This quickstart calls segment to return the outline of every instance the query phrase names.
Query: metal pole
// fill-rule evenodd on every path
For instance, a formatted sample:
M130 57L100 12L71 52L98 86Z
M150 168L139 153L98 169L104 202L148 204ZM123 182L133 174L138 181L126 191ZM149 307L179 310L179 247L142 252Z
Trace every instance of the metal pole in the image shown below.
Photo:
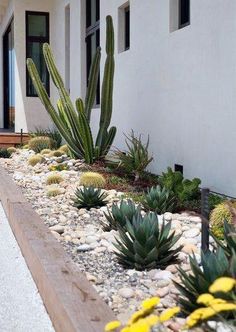
M21 147L23 144L23 129L21 129Z
M210 190L207 188L203 188L201 192L201 209L202 221L201 240L201 248L203 252L206 252L209 248L209 196Z

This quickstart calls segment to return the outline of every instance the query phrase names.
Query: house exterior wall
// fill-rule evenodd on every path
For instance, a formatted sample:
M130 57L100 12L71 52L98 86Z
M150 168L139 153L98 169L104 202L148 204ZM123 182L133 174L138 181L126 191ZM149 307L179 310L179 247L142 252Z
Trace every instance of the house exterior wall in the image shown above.
M105 58L105 17L109 14L113 16L116 42L115 58L116 66L114 90L114 109L112 122L118 129L115 145L124 149L124 133L129 133L131 129L143 134L145 138L150 137L150 150L155 158L150 170L159 174L169 166L180 163L184 168L184 175L189 178L198 177L202 179L202 185L208 187L212 190L230 195L236 196L235 166L236 162L235 144L236 138L235 122L236 118L236 38L236 2L232 0L205 0L191 1L191 24L180 30L173 31L173 10L176 0L130 0L131 30L131 43L130 50L118 53L118 39L119 21L118 8L126 3L126 0L101 0L101 21L102 71ZM73 101L79 96L85 97L85 63L85 0L13 0L15 16L15 36L17 73L16 86L17 129L33 130L34 126L48 126L50 121L38 99L25 97L25 10L50 11L50 40L60 72L65 76L65 7L70 3L70 90ZM92 116L92 125L95 133L98 127L99 109L94 109ZM57 97L56 92L51 85L51 96L55 103Z
M184 175L189 178L198 177L202 179L202 185L209 187L213 190L236 197L236 179L235 174L236 152L235 148L236 134L235 124L236 112L236 2L232 0L205 0L191 1L191 25L171 33L169 31L170 2L166 0L150 0L146 1L130 0L131 42L130 50L119 54L116 47L116 65L113 124L117 125L118 133L115 145L120 147L124 145L123 132L127 133L132 128L138 133L150 136L150 149L153 153L154 159L151 170L159 174L169 166L180 163L184 168ZM126 0L101 0L101 46L105 44L105 16L109 14L113 15L117 45L118 9Z

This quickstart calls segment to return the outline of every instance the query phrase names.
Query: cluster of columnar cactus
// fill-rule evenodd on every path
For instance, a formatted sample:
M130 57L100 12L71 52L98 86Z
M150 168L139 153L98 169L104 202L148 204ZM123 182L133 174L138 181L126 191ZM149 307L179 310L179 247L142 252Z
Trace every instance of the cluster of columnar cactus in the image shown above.
M102 86L101 107L99 130L95 143L94 143L91 131L90 124L91 111L94 104L96 93L96 89L99 75L101 54L101 48L97 49L91 68L85 102L80 98L76 99L75 108L65 87L61 76L56 66L50 46L47 44L43 44L43 52L47 67L53 82L58 90L60 98L57 104L57 109L53 106L40 78L39 74L32 59L27 59L27 67L38 95L59 131L67 143L73 155L80 159L84 159L86 163L90 164L99 159L103 158L108 152L113 142L116 132L116 127L109 128L111 120L113 99L113 90L114 70L115 66L114 61L114 35L113 22L111 16L107 16L107 29L106 50L107 56L104 70L104 74Z

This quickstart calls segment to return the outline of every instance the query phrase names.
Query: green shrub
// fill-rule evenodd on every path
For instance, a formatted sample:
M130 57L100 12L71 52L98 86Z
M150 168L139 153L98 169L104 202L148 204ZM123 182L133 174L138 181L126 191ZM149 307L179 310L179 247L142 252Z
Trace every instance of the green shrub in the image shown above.
M89 210L92 208L98 208L106 205L109 202L105 199L109 196L104 192L101 192L101 189L97 189L93 187L84 187L81 189L77 189L75 193L76 196L74 200L74 206L78 208L78 209L83 208Z
M194 200L198 199L200 195L200 191L199 187L201 183L201 179L195 178L192 180L184 179L182 173L177 171L178 172L174 172L170 167L167 170L167 172L163 172L161 176L159 178L159 182L162 188L166 188L175 193L175 194L180 202L181 203L187 201Z
M137 204L143 205L143 203L145 195L143 192L126 192L123 196L122 194L122 199L133 199L131 200Z
M222 248L218 248L216 252L209 252L201 254L201 258L202 266L200 267L197 260L195 256L189 257L190 261L191 271L190 273L185 272L182 268L178 268L181 284L173 281L177 289L180 291L181 295L178 300L179 305L181 306L185 314L189 314L201 306L202 305L197 303L197 299L199 295L204 293L208 293L209 287L217 278L225 276L233 277L233 266L236 266L236 258L234 257L232 261L228 259L224 252Z
M209 206L209 210L212 211L215 207L221 203L222 203L227 200L226 199L225 197L210 193L209 196L208 200Z
M11 154L8 150L9 149L4 148L0 148L0 158L6 158L4 159L10 158Z
M28 163L30 166L34 166L39 163L42 163L43 161L43 157L40 155L38 154L33 156L28 159Z
M58 184L62 182L63 182L63 178L60 174L54 173L52 174L50 174L47 178L46 183L47 185Z
M84 172L83 174L82 172L79 182L80 186L88 187L103 188L105 187L106 182L105 178L101 174L94 172Z
M51 149L52 147L52 141L49 137L43 136L40 136L33 138L29 140L28 145L29 145L29 149L33 150L36 153L40 153L42 150L47 149Z
M11 147L7 148L7 150L10 154L11 156L12 154L17 152L17 149L14 147Z
M174 232L170 234L171 226L171 222L165 224L164 220L161 226L159 226L158 216L152 212L142 217L140 212L138 215L133 217L132 224L127 220L126 228L119 228L119 236L114 244L118 251L115 251L119 261L123 265L128 268L140 270L159 268L165 268L168 264L176 262L178 253L182 248L182 246L178 246L175 250L173 247L181 237L181 235L175 235Z
M119 176L113 175L114 176L109 176L108 180L109 184L114 185L127 185L127 180L124 178Z
M125 228L127 220L131 223L132 223L133 217L137 217L137 216L140 212L140 207L136 207L134 203L130 200L124 201L126 200L121 200L120 204L114 203L113 204L110 211L109 210L108 214L104 213L104 214L106 218L107 222L103 224L103 227L104 231L109 231L112 229L116 230L120 227Z
M164 187L165 188L161 188L160 186L150 188L147 193L144 197L143 204L144 208L149 211L149 210L154 212L158 214L162 214L166 212L172 212L176 209L177 201L175 195L170 191Z
M52 149L58 149L61 145L62 141L62 137L58 130L56 129L51 129L49 128L45 129L37 127L36 127L34 132L32 132L31 131L30 136L34 138L35 137L45 137L45 136L50 138L52 143Z
M133 175L135 177L135 181L138 181L144 172L147 167L151 162L154 158L149 155L148 149L149 145L149 140L144 144L141 139L141 134L139 137L135 137L133 130L128 138L128 136L126 136L126 142L125 140L128 150L128 151L124 153L123 151L119 150L116 151L116 156L120 161L120 167L126 172L129 174Z
M49 188L48 186L47 192L47 196L50 197L55 197L61 194L62 194L62 193L61 189L55 186L50 186Z

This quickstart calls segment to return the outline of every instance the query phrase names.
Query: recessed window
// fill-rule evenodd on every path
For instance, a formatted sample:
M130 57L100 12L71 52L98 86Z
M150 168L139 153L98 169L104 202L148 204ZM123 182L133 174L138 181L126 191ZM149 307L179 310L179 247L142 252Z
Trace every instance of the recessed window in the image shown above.
M190 0L169 0L170 6L170 32L172 32L178 30L187 26L190 25Z
M44 86L49 94L49 76L43 54L43 43L49 43L49 13L35 12L28 12L27 10L26 15L26 58L32 58L37 68L42 81ZM31 79L27 70L26 71L26 95L29 97L37 97L37 93L34 87Z
M121 52L126 51L130 49L130 7L129 2L119 8L119 29L118 44L118 48L119 52Z
M190 24L190 0L179 0L179 28L182 28Z
M175 164L174 167L175 172L181 172L179 173L183 174L183 165Z
M87 73L87 85L88 83L90 70L92 63L94 57L97 49L100 45L100 1L98 0L86 0L86 51ZM98 81L96 97L96 104L99 105L100 103L100 79L99 77Z

